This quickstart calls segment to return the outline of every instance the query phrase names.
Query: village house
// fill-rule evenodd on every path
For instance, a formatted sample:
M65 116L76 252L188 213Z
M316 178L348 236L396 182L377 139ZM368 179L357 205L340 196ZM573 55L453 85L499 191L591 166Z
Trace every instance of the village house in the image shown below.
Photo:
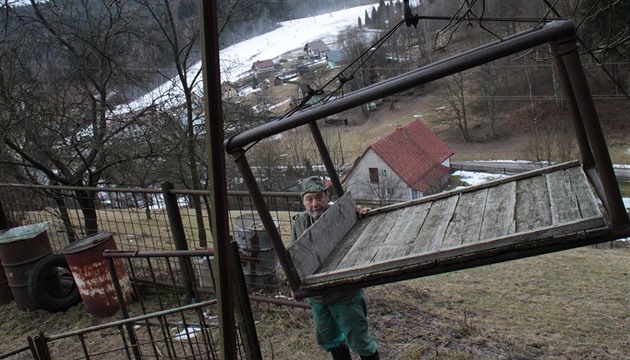
M267 59L269 60L263 60L254 62L252 66L252 70L256 72L260 72L264 73L269 72L275 72L276 70L276 64L272 61L274 60Z
M417 120L405 126L397 127L395 131L369 146L357 160L352 168L343 181L356 199L375 201L380 205L415 199L441 191L448 182L450 170L450 158L454 152L443 142L421 121Z
M309 55L315 55L319 58L320 58L330 51L330 48L320 39L312 42L310 42L305 45L303 50Z

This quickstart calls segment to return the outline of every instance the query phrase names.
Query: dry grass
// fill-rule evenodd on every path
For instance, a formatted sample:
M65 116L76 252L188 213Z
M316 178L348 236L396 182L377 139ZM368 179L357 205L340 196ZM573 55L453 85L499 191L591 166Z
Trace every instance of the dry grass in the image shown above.
M630 292L630 248L600 249L587 247L578 249L375 287L366 289L371 328L385 359L629 359L630 354L630 308L627 303ZM310 311L253 302L254 315L264 359L329 359L329 355L318 348L315 342ZM30 311L16 311L15 303L0 305L2 339L0 353L23 346L28 335L37 335L40 331L55 334L103 323L109 319L97 319L87 313L83 305L76 306L63 313L52 314L42 310ZM114 333L101 336L99 346L106 345L110 336L117 338Z
M366 289L372 330L385 359L630 359L630 309L627 305L630 291L630 249L609 249L580 248L573 250ZM258 328L265 359L329 359L328 355L316 347L312 333L312 321L308 311L256 305L256 315L260 321Z

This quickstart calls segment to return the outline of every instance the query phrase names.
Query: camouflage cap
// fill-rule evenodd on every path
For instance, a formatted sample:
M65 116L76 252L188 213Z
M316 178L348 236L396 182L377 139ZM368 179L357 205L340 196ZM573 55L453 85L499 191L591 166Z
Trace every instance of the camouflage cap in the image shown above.
M301 181L301 197L308 193L316 193L323 192L327 190L327 188L320 177L316 176L311 176Z

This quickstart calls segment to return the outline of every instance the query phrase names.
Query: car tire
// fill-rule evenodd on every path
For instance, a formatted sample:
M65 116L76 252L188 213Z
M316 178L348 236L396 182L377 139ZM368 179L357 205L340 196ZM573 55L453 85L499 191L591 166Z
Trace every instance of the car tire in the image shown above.
M41 308L48 311L53 312L65 311L82 301L81 296L66 259L63 255L50 255L39 260L29 274L28 289L31 299Z

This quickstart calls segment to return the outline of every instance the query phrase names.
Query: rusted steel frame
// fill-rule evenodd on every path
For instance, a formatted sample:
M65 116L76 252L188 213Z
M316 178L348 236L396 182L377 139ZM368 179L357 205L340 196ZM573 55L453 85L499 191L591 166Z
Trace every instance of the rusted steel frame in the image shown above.
M188 246L176 196L173 191L174 187L172 183L164 182L162 185L162 191L164 198L168 216L170 226L176 249L179 250L188 250ZM191 266L189 259L180 257L178 261L184 278L184 284L187 294L191 300L195 295L193 288L194 284L190 270Z
M292 115L284 119L268 123L236 135L225 141L226 151L232 155L242 175L262 222L270 237L279 260L291 288L297 290L300 284L300 279L293 274L292 268L286 255L286 250L269 212L253 174L247 162L246 155L243 147L249 144L294 128L386 96L394 94L477 66L562 37L574 34L575 30L571 21L558 21L547 24L543 28L526 31L506 38L502 41L489 44L480 47L409 72L402 74L351 93L345 97ZM331 178L336 176L329 172Z
M286 131L375 100L404 91L504 57L548 42L561 37L570 35L575 32L572 21L555 21L547 24L542 28L529 30L506 38L501 41L488 44L460 54L374 84L348 94L344 97L319 106L312 107L283 119L268 123L233 136L224 143L227 153L237 152L249 144Z
M595 162L598 175L601 180L607 206L614 227L626 226L630 225L630 219L623 203L621 192L614 171L613 166L596 110L588 85L577 49L576 38L571 36L563 39L556 43L558 53L565 65L569 83L574 92L575 98Z
M131 323L131 324L153 318L170 315L196 309L197 308L202 308L217 304L217 300L208 300L175 308L163 310L148 314L141 315L127 319L118 320L111 322L80 329L70 331L65 333L49 335L42 335L45 339L48 342L79 335L102 330L123 325L126 323Z
M229 210L227 194L225 155L223 144L224 140L224 128L221 93L221 66L219 56L218 1L199 1L200 15L200 36L204 98L205 121L208 171L211 210L210 219L218 272L217 297L219 301L219 316L221 344L220 350L222 359L237 359L234 305L234 290L232 284L232 259L231 252L228 242L230 229L228 215Z
M129 318L129 313L127 309L125 298L118 278L116 269L114 263L114 259L110 258L106 260L110 275L121 311L122 314L125 319ZM131 345L134 358L139 360L142 359L142 355L141 355L138 342L132 324L125 324L125 329L128 333L129 341ZM121 329L121 336L122 334L122 327Z
M333 189L336 195L340 198L344 193L343 188L339 179L338 175L331 158L320 130L316 122L310 122L309 127L314 140L318 149L323 162L331 180Z
M103 252L103 258L142 258L165 257L187 257L210 256L214 256L214 252L212 249L204 250L184 250L146 251L113 250L108 249Z
M290 287L295 290L299 288L300 283L299 279L294 276L286 255L286 250L280 234L270 213L258 185L255 177L247 160L245 151L242 148L239 152L231 152L235 162L241 174L250 194L252 200L262 223L269 236L275 252L277 255L279 262L285 273Z

